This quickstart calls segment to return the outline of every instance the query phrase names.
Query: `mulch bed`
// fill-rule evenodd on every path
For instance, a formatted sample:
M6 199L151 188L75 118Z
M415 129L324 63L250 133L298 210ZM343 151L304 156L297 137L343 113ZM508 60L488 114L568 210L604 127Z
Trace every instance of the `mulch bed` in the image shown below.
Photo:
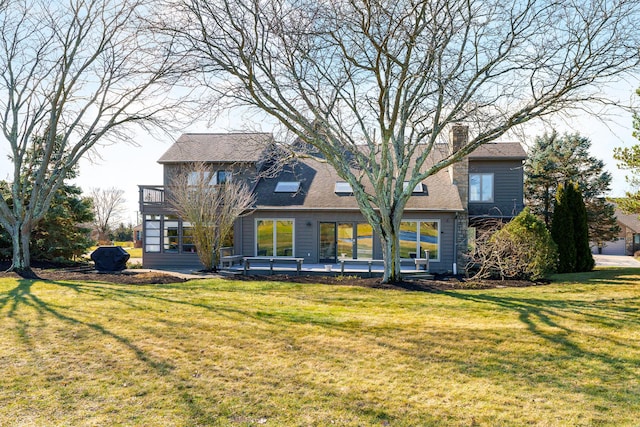
M547 281L536 282L517 280L469 280L459 276L436 276L433 280L417 279L404 281L400 283L390 284L381 284L381 278L362 278L355 276L323 276L271 275L267 276L251 275L236 275L227 279L232 280L255 281L279 281L295 283L322 284L344 286L357 286L380 289L389 289L411 291L433 292L446 290L467 289L487 289L509 287L520 287L544 285L550 283ZM181 278L168 272L138 272L132 269L121 273L99 273L85 265L63 266L51 263L34 263L33 270L42 280L59 281L95 281L119 284L165 284L185 282L190 279ZM10 263L0 261L0 277L7 277L20 278L17 274L5 271L10 267Z
M232 278L234 280L246 280L279 281L294 283L324 284L331 285L358 286L379 289L387 289L411 291L433 292L446 290L477 289L487 289L511 287L524 287L546 285L550 281L542 281L536 282L520 280L469 280L460 276L453 276L437 275L432 279L419 279L407 280L400 283L390 284L381 283L381 278L362 278L355 276L324 276L316 275L312 276L296 275L245 276L239 275Z
M71 266L52 263L45 263L37 262L33 264L32 270L37 274L40 279L52 281L95 281L119 284L166 284L184 282L188 280L174 275L168 272L138 272L134 270L128 270L124 272L116 273L98 273L87 265L81 264ZM4 262L0 262L0 277L4 277L21 278L15 273L5 271L10 267L10 263Z

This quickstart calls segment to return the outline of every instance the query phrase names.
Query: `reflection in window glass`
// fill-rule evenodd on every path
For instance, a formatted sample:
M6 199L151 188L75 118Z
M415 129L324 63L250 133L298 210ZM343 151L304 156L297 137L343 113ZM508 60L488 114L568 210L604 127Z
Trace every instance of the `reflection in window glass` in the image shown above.
M273 256L273 236L274 232L272 220L259 220L256 222L257 232L257 256Z
M340 257L349 258L349 259L353 258L353 223L338 223L338 228L337 235L338 233L337 252Z
M196 249L194 241L194 230L190 223L191 222L183 222L182 227L182 253L195 253Z
M275 239L276 243L276 256L280 256L289 257L293 256L293 221L278 220L277 223Z
M416 258L417 254L417 244L416 246L417 238L417 222L412 222L402 221L400 227L399 237L400 243L400 258Z
M357 258L366 258L370 259L373 258L373 231L371 225L367 223L358 223L357 226Z
M400 229L400 258L424 258L426 249L429 251L429 259L439 259L439 221L402 221Z
M164 222L164 252L173 253L177 253L179 249L179 241L178 224L177 220L170 221L166 220Z
M471 173L469 176L469 200L472 202L493 202L493 185L494 177L493 173Z
M429 259L438 259L438 222L434 221L420 221L420 240L419 244L420 250L419 258L425 258L426 251L429 251Z
M294 250L293 239L294 233L292 220L256 220L256 242L257 256L278 256L289 257L294 256Z

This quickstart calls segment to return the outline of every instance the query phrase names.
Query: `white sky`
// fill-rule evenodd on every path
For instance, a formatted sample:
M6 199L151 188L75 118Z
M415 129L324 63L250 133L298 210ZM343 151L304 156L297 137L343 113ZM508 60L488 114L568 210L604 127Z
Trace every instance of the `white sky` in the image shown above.
M160 157L180 135L178 133L158 140L148 135L140 135L138 139L139 146L135 147L124 143L112 145L101 149L102 160L91 162L83 160L80 165L80 175L75 181L87 194L92 187L104 188L115 187L125 191L127 213L125 222L137 223L138 201L138 185L162 185L162 167L156 162ZM620 110L610 110L604 123L589 116L578 117L570 122L555 123L554 127L561 132L576 132L592 141L591 151L594 156L605 161L607 170L613 175L611 196L624 196L625 191L630 190L625 180L626 171L619 170L612 155L614 147L629 147L640 142L632 137L632 118L628 113ZM232 128L228 118L223 118L209 127L205 124L190 127L182 132L215 132L242 131L238 127ZM620 84L615 88L616 95L627 102L634 97L635 91L640 85L640 79ZM8 147L0 147L0 179L7 179L12 165L7 161ZM539 126L527 129L528 141L520 142L531 143L534 137L541 134L544 130ZM261 131L270 132L264 125L254 123L252 127L261 127Z

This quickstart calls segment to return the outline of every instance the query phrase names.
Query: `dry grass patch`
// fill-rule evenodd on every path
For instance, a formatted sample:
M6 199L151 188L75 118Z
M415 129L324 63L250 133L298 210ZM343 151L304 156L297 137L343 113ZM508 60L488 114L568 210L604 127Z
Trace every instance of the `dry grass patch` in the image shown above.
M275 425L395 425L634 425L640 415L640 291L638 270L600 272L561 284L541 287L474 291L406 292L344 286L207 280L168 285L133 285L0 279L0 312L5 326L0 333L0 364L4 367L0 392L0 425Z

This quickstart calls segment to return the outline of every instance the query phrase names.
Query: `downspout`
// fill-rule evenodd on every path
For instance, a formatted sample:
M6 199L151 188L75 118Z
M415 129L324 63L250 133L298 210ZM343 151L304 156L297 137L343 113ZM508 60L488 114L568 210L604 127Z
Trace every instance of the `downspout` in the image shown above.
M456 211L454 222L454 230L453 251L453 274L457 276L457 228L458 214Z

